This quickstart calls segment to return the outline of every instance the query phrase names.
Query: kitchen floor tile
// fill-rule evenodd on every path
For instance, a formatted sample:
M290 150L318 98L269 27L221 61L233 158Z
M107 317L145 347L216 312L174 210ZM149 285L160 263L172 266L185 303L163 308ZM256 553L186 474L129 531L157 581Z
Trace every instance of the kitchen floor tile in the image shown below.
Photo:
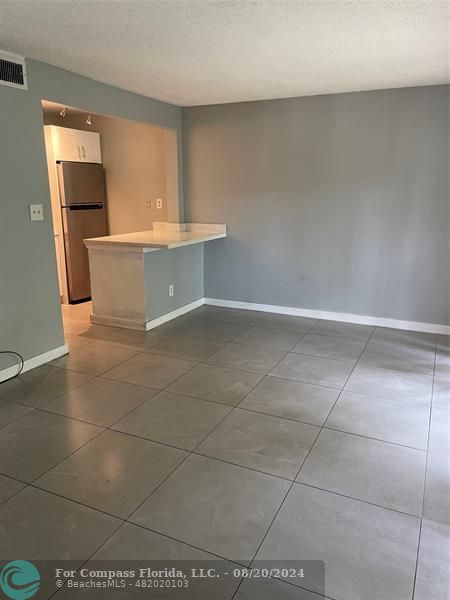
M194 367L198 363L147 353L143 353L136 356L132 359L112 369L103 375L105 377L138 385L151 387L157 389L162 389Z
M345 387L346 391L351 391L367 395L376 396L418 404L430 405L431 401L432 383L432 377L422 374L365 366L358 364L349 379Z
M229 343L220 350L205 360L206 363L224 367L253 371L265 374L272 369L285 354L286 352L270 348L251 346L233 343Z
M45 474L36 482L36 486L121 518L127 518L176 467L187 456L184 452L145 440L113 431L106 431Z
M50 363L55 366L73 371L95 375L99 375L136 355L136 352L125 348L117 347L111 345L95 342L74 351Z
M318 427L276 417L235 409L202 443L197 450L198 453L239 465L262 471L269 474L290 479L294 479L301 465L306 457L320 430Z
M121 382L97 377L46 405L44 410L95 424L104 427L108 427L152 397L158 391L148 388L140 387Z
M230 558L247 564L251 561L287 491L290 483L278 478L200 456L191 455L130 518L132 522L201 548L225 558Z
M166 392L161 392L153 398L114 425L114 429L124 432L188 450L193 450L218 423L230 412L231 408L199 399Z
M399 401L381 398L376 398L350 392L343 392L330 414L326 422L326 428L338 430L407 446L427 451L430 410L428 406L410 404Z
M0 428L18 419L27 414L33 410L33 408L13 403L0 400Z
M297 353L314 356L333 359L347 360L356 362L365 346L365 342L361 342L342 338L332 337L327 337L318 335L308 334L296 345L292 351Z
M2 503L12 496L25 487L25 484L15 480L3 475L0 475L0 503Z
M120 525L120 520L89 508L35 488L28 487L0 506L0 546L5 557L33 560L72 560L80 563L88 558Z
M433 393L433 397L432 401L433 407L440 408L445 408L450 409L450 381L445 379L441 379L436 377L434 378Z
M106 339L112 334L118 331L118 328L104 325L94 324L90 323L78 333L79 336L94 340L100 341Z
M181 359L200 361L206 358L224 346L225 342L211 339L186 335L182 334L178 334L156 345L150 349L150 352Z
M102 431L101 428L64 417L36 410L0 429L0 473L15 477L23 481L30 482Z
M429 520L435 521L450 526L450 457L444 455L429 453L428 456L426 478L423 517Z
M325 564L327 595L336 600L386 599L411 600L413 588L418 542L420 520L414 517L298 484L294 484L261 547L257 555L257 560L276 561L277 566L283 565L283 561L298 560L323 560ZM314 590L319 591L322 583L319 579Z
M295 420L315 425L323 425L339 394L339 390L279 378L269 375L264 378L238 406L245 409Z
M418 562L414 598L414 600L448 600L450 588L450 527L429 521L424 519L422 524Z
M371 336L374 330L374 327L366 325L354 324L335 321L321 320L317 324L310 332L311 334L329 337L334 337L351 340L362 342L367 342Z
M8 401L35 407L39 407L44 405L55 398L77 387L91 378L90 376L82 373L70 372L52 367L47 365L42 365L6 382L0 384L0 398Z
M125 329L118 329L116 332L108 336L103 342L109 345L114 345L138 351L144 351L166 339L174 335L177 332L165 330L164 332L158 332L157 330L145 331L141 331Z
M394 344L384 344L371 341L367 346L362 355L359 364L374 367L379 367L411 372L422 373L429 375L433 375L435 356L435 352L434 348L428 348L405 346Z
M202 337L225 341L232 341L251 326L247 323L242 324L228 321L221 321L215 318L201 320L197 324L190 326L182 331L185 335Z
M288 351L292 349L298 342L301 338L302 334L293 333L255 325L234 340L238 343L275 348L276 349Z
M413 348L419 348L431 350L434 350L436 346L436 335L427 333L417 332L397 329L383 328L377 327L370 341L386 344L409 346Z
M262 374L254 373L232 369L228 369L210 365L200 364L191 371L177 380L166 389L168 391L233 406L237 405L260 380L263 376Z
M429 451L435 453L450 455L450 410L437 408L436 409L433 405L431 413L430 435L429 442Z
M307 458L297 478L300 482L392 509L415 515L421 516L425 476L426 453L421 451L349 434L323 429Z
M354 367L354 361L343 361L309 356L301 354L290 353L284 358L279 363L270 373L273 376L282 377L301 381L305 383L309 383L337 388L342 388Z

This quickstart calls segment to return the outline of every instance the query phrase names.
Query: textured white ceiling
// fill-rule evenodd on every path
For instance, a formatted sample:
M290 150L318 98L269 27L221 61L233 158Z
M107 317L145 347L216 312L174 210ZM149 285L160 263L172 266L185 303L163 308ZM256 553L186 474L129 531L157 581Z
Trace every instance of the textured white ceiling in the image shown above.
M152 97L183 105L195 105L445 83L449 83L449 2L422 0L129 0L0 0L0 48L53 64L92 78Z

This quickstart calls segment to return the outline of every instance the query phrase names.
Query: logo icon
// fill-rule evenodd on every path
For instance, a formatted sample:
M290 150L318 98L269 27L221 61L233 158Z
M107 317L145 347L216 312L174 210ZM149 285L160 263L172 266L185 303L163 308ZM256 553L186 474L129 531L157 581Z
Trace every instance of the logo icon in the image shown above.
M0 576L0 588L6 596L12 600L26 600L36 594L40 585L40 575L38 569L30 562L23 560L16 560L8 563L2 570Z

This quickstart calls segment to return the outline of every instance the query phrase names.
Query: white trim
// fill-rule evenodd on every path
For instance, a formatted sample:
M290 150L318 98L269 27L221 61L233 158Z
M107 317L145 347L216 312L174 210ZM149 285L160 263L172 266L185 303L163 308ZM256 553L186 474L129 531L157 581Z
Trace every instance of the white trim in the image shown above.
M96 315L91 313L90 318L90 322L94 324L125 328L130 329L145 331L145 320L136 320L124 318L113 316L108 316Z
M147 321L146 326L147 331L159 326L167 322L185 314L201 306L205 303L205 298L200 298L200 299L185 305L177 309L159 317L149 321Z
M49 362L62 356L69 352L67 344L61 346L29 359L25 360L22 373L30 370ZM17 374L18 368L14 366L0 370L0 382L4 381Z
M450 326L437 324L402 320L345 313L272 305L211 298L205 298L203 302L207 305L265 312L306 317L325 320L332 320L336 321L384 327L437 334L450 335Z

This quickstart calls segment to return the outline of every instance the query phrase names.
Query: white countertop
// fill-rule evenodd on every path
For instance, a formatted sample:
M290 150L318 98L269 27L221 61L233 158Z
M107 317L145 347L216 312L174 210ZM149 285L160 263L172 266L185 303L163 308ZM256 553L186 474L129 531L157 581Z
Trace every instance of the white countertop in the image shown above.
M144 231L86 239L84 241L87 248L100 245L119 246L123 246L139 248L145 248L168 249L189 245L201 243L226 237L226 232L210 231L177 231L149 230Z

